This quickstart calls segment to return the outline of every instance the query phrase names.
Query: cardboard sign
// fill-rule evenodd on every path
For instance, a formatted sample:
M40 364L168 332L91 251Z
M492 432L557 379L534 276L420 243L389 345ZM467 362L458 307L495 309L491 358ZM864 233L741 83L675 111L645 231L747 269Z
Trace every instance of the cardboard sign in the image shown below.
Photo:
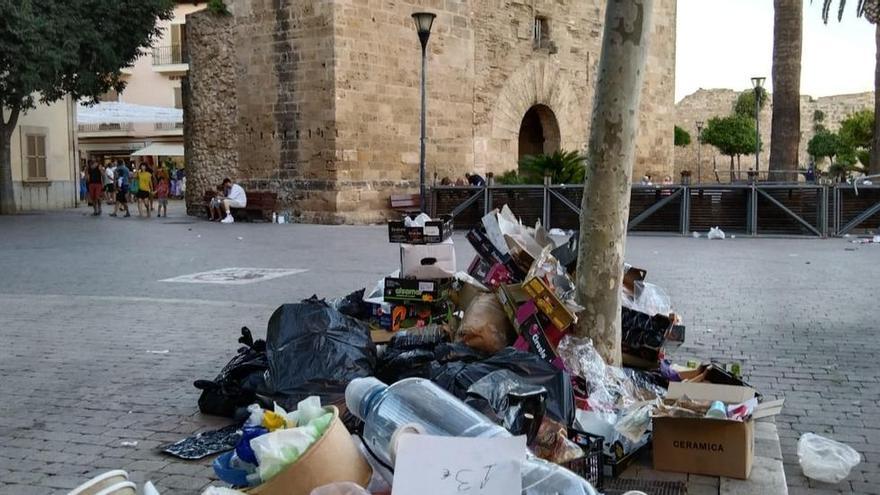
M521 464L525 460L526 446L526 436L494 438L445 437L413 434L404 434L398 440L392 495L456 495L464 493L471 495L502 495L517 494L522 491Z

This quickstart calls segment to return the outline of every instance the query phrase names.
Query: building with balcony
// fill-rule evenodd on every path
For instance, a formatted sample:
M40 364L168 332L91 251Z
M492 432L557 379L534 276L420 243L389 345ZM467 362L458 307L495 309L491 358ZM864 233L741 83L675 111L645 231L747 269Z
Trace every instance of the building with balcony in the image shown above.
M93 107L81 107L78 121L80 160L84 162L91 159L106 161L122 158L127 159L140 150L159 150L170 155L146 155L142 153L136 158L154 163L160 160L171 160L183 165L183 139L181 79L189 70L186 46L186 15L206 8L206 2L178 1L172 19L157 21L163 33L153 49L146 52L131 66L122 70L127 85L122 93L111 92L103 96L100 103Z

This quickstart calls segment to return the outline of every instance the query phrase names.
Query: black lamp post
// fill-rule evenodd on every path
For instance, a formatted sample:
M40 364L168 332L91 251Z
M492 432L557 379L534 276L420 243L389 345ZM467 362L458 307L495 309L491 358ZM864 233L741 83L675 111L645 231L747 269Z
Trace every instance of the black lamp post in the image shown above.
M420 134L420 157L419 172L420 194L420 209L425 212L426 204L425 178L426 172L426 73L427 67L426 48L430 35L432 26L436 15L428 12L418 12L411 15L415 23L422 50L421 83L421 111Z
M766 78L764 77L757 76L750 78L755 92L755 110L756 132L755 164L755 176L757 180L759 169L760 137L760 99L763 86Z
M701 172L702 167L701 156L702 132L704 123L701 119L695 122L697 130L698 150L698 183L702 185Z

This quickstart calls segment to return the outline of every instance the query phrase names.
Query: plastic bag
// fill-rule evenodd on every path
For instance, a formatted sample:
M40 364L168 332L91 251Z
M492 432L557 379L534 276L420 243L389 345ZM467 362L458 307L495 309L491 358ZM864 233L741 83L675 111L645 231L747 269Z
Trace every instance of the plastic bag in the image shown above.
M330 305L344 315L361 320L369 320L371 316L371 309L370 305L364 301L365 289L360 289L351 293L340 299L335 299L330 301Z
M490 373L473 384L467 391L466 403L492 420L500 424L514 435L526 435L528 443L532 441L537 434L546 409L547 390L542 386L530 384L514 373L508 370L499 370Z
M544 387L547 391L546 412L547 416L569 426L574 419L574 394L569 374L544 361L536 354L517 351L512 348L506 348L483 361L470 363L464 362L432 363L430 375L431 380L463 401L467 398L467 392L473 384L490 373L503 369L509 370L519 376L526 383Z
M456 341L463 343L473 348L489 353L496 353L514 341L515 333L511 323L505 312L503 307L495 294L480 294L474 299L466 310L456 336Z
M706 237L711 240L716 239L724 240L726 236L724 232L717 226L710 229Z
M365 323L342 314L325 303L314 298L298 304L286 304L279 307L270 317L267 335L268 370L266 374L266 400L274 401L290 409L301 400L313 395L319 396L324 404L343 404L345 387L352 379L373 375L376 364L376 350L371 338L369 329Z
M562 301L570 312L575 315L585 309L575 302L576 285L568 275L566 268L552 255L553 247L548 245L539 254L530 268L526 277L526 281L532 278L539 278L545 281L547 285L554 293L560 301Z
M671 300L665 290L656 285L640 281L634 281L634 295L628 294L626 290L622 291L622 305L627 308L652 316L657 314L668 315L672 312Z
M424 227L427 222L432 220L430 216L425 213L421 213L415 217L405 216L404 221L405 227Z
M251 447L258 461L260 478L264 483L301 457L327 430L333 418L333 413L327 413L300 427L287 429L282 429L251 439Z
M268 366L266 350L266 342L262 340L254 340L251 331L246 327L241 328L241 337L237 340L244 346L239 348L236 355L227 363L213 380L198 380L194 382L194 386L202 391L198 401L199 410L205 414L235 418L236 411L256 401L256 391L263 386L263 375Z
M316 488L311 491L310 495L370 495L370 493L355 483L349 482L337 482Z
M582 449L567 437L567 428L557 422L553 421L545 417L541 424L535 439L530 444L531 450L540 458L558 464L562 464L583 457L584 453Z
M848 445L811 433L805 433L799 439L797 449L800 464L803 470L804 475L810 478L827 483L839 483L847 477L852 469L860 463L861 455Z

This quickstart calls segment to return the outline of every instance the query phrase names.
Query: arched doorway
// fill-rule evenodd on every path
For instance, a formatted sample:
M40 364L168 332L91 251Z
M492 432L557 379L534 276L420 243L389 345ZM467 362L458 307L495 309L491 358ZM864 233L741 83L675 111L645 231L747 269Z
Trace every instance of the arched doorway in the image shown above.
M537 104L528 109L522 120L519 133L518 148L518 160L527 155L550 154L560 149L561 137L558 122L554 113L547 105Z

